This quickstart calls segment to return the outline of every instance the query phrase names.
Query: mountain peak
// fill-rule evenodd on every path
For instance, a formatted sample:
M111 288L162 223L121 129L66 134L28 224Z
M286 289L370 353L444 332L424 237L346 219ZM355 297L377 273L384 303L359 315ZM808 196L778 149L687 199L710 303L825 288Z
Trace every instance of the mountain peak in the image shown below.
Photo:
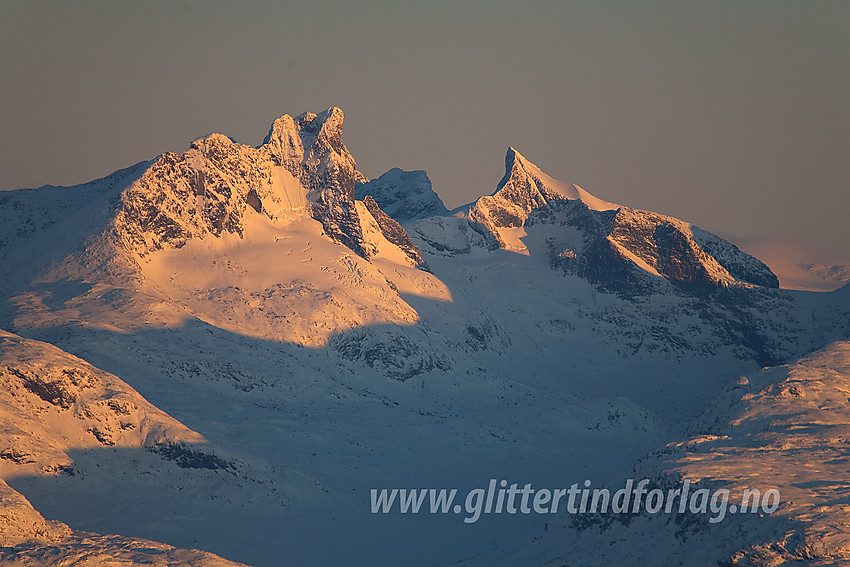
M513 147L509 147L506 153L505 164L505 174L499 183L493 196L498 195L504 191L503 197L511 200L518 204L534 202L544 204L553 199L580 200L592 210L610 210L620 208L617 204L605 201L592 195L577 185L564 183L553 178L546 174L536 165L529 160Z
M529 253L525 239L531 226L542 223L573 226L582 233L581 241L558 247L555 240L550 241L552 266L570 274L580 274L608 290L628 294L649 292L657 288L655 276L689 288L726 286L740 283L773 287L778 285L775 277L766 266L719 238L672 217L623 207L597 198L576 185L563 183L547 175L511 146L505 157L505 173L493 194L481 197L470 206L465 217L483 232L493 236L499 247L521 253Z
M245 210L249 207L273 220L287 211L307 210L314 219L322 223L325 234L365 258L370 254L364 243L361 224L355 205L355 183L366 181L341 139L344 115L341 109L332 107L318 113L305 112L295 117L285 114L274 121L262 145L255 147L240 145L222 134L213 134L195 141L185 154L165 154L127 191L119 221L127 241L142 254L164 247L179 248L189 240L211 234L233 233L243 236Z
M312 135L338 150L342 147L342 131L344 120L344 113L339 107L331 107L317 114L306 112L301 114L295 119L300 130L305 133Z
M292 119L287 114L275 121L261 149L268 151L273 160L287 169L308 190L307 199L311 204L311 211L315 219L320 221L330 236L359 254L367 255L362 246L362 236L354 204L355 184L366 180L356 168L355 160L342 142L343 112L337 107L331 107L317 114L305 112Z
M514 147L510 146L507 150L505 159L506 163L506 170L510 171L516 164L520 166L530 163L521 153L517 151Z
M190 149L199 150L203 155L218 148L227 148L239 145L233 139L223 134L215 132L195 140L190 145Z
M295 159L299 156L303 155L304 148L303 143L299 134L299 129L296 125L294 120L289 114L285 114L274 121L261 146L268 148L272 155L283 163L291 159Z
M372 197L385 213L397 221L402 222L436 216L448 215L449 213L439 196L433 191L431 182L424 170L407 171L397 168L393 168L376 179L370 181L356 184L355 195L357 199L364 199L368 196Z
M505 173L503 177L497 185L496 192L499 192L503 187L509 183L511 179L520 178L528 175L529 166L536 167L519 152L514 147L508 147L505 158Z
M522 227L533 210L547 207L554 201L581 201L591 210L610 210L620 208L616 204L601 200L588 193L576 185L563 183L549 176L515 149L509 146L505 160L505 173L492 195L481 197L469 207L469 219L482 225L495 235L499 228L515 228Z
M342 142L342 132L344 120L344 113L339 107L331 107L320 113L305 112L295 117L285 114L274 121L268 133L264 139L261 147L267 147L273 155L284 164L293 161L301 161L307 155L326 152L330 150L353 163L353 159Z

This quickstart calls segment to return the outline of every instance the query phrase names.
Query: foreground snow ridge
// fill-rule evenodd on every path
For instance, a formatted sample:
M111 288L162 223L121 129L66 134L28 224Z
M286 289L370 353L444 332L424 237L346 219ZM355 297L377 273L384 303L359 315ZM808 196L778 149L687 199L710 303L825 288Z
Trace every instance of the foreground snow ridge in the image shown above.
M156 448L184 442L203 443L203 438L151 405L121 380L53 346L0 330L0 379L3 383L0 406L4 429L0 434L0 471L5 479L22 475L73 476L77 474L70 454L73 449L120 446ZM45 519L24 496L0 479L0 560L3 564L32 566L87 565L192 565L218 567L239 565L203 551L185 550L139 538L99 535L73 530L63 523Z

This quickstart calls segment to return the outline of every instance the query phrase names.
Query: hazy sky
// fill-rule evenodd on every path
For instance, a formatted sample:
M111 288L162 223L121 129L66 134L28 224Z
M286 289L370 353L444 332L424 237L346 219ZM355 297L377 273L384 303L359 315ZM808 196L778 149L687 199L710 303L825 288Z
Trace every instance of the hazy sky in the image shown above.
M12 2L0 0L0 188L81 183L167 151L185 151L191 140L217 130L251 146L259 144L275 117L338 106L346 113L344 140L364 173L372 178L392 167L425 170L450 208L492 191L503 173L505 148L513 146L555 178L576 183L605 200L678 216L740 243L783 238L811 246L823 261L850 263L850 1L555 2L227 2Z

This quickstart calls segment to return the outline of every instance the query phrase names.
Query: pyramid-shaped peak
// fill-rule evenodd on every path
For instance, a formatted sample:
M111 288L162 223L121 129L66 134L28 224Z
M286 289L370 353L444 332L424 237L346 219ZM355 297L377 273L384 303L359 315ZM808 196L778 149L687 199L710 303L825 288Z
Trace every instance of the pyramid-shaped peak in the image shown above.
M512 181L526 180L530 177L534 177L535 185L541 185L543 180L539 179L540 175L544 175L540 169L513 147L508 147L505 158L505 174L497 186L496 193Z
M531 163L521 153L511 146L507 149L506 156L506 164L513 164L518 161L520 164L527 163Z
M577 185L562 182L544 173L539 167L529 160L513 147L509 147L506 153L505 164L505 174L497 186L494 196L499 196L517 203L544 202L553 198L559 198L583 201L589 208L597 210L607 210L619 208L619 205L602 200L592 195Z

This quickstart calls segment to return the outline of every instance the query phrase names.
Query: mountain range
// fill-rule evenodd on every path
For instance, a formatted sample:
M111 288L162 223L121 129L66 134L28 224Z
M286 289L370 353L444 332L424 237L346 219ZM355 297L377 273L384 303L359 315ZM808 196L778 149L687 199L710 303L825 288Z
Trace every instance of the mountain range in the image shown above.
M768 266L716 235L677 218L614 204L549 176L513 148L507 150L504 174L492 193L449 212L424 172L394 169L368 181L342 142L343 111L332 109L276 119L260 147L246 146L218 133L197 140L182 154L167 153L86 184L0 192L0 376L4 383L0 405L0 560L11 565L322 565L334 563L432 565L668 564L673 565L838 565L850 556L846 496L850 310L850 287L821 293L784 290ZM556 488L593 478L594 485L642 477L667 487L686 479L735 492L752 485L777 487L785 499L772 516L732 516L716 524L686 515L569 516L501 515L468 526L456 514L371 514L371 488L476 488L495 478Z

